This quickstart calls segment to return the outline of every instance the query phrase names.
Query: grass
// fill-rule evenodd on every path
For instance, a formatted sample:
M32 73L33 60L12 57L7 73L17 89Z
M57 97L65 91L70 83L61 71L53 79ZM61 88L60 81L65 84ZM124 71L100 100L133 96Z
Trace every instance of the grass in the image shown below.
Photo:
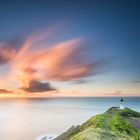
M85 130L81 132L80 132L77 134L71 137L69 140L134 140L134 139L126 135L116 133L110 132L108 132L102 129L98 128L94 129L95 128L89 128Z
M111 131L121 133L132 136L137 134L138 130L134 127L125 119L121 116L119 115L114 115L113 117L110 125Z
M129 121L126 119L132 117L134 120L134 118L139 119L140 117L140 113L134 111L130 109L118 110L118 109L114 107L112 108L111 108L106 112L100 115L97 115L93 117L88 120L82 125L80 127L79 131L76 131L78 132L72 134L67 140L140 140L140 131L137 129L131 124L130 125Z

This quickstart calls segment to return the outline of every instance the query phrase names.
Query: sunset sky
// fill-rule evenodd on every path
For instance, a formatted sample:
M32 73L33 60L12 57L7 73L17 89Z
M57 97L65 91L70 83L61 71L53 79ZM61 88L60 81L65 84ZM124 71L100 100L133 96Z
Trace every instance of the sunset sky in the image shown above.
M4 1L0 1L0 97L45 97L78 96L140 96L140 9L140 3L136 0L68 0L19 0L6 0Z

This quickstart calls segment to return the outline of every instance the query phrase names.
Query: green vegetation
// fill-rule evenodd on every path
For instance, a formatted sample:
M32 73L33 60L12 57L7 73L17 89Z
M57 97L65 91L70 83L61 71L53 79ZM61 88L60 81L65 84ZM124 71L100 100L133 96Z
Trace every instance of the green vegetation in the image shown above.
M110 124L110 128L112 128L110 130L114 132L123 133L123 134L132 136L136 135L138 131L137 130L137 129L130 124L126 119L119 115L114 115Z
M127 109L121 110L119 112L120 115L126 117L134 117L139 118L140 117L140 113L134 111L128 108Z
M120 108L112 107L106 111L108 112L106 113L117 113L122 116L127 117L133 117L140 118L140 113L132 110L133 109L126 108L122 110L120 110L118 109Z
M140 121L137 120L140 120L140 113L134 111L128 108L122 110L118 110L120 109L116 107L112 107L104 113L100 115L97 115L93 117L88 120L71 134L66 138L62 140L140 140ZM136 128L134 124L130 121L128 121L132 119L133 119L133 123L136 119L138 124L139 122L139 129L138 127Z
M91 118L87 121L81 126L81 130L83 130L89 127L95 128L99 128L104 129L105 128L106 129L110 129L108 127L110 126L107 125L110 120L112 117L112 115L108 113L105 113L101 115L98 115L94 117Z
M126 135L116 133L110 132L108 132L102 129L98 128L95 129L91 128L87 128L89 129L85 129L84 131L78 133L78 134L71 136L69 140L135 140Z

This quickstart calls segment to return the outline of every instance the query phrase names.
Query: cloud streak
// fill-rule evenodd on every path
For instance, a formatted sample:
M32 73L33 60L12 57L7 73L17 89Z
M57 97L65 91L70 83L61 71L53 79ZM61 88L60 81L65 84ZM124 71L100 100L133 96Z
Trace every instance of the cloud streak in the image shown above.
M140 83L140 80L135 80L133 81L131 82L133 83Z
M0 45L0 64L5 64L12 60L13 58L16 54L16 49L11 46L11 43L7 42L1 42Z
M4 89L0 89L0 94L11 93L13 93L13 91L11 91Z

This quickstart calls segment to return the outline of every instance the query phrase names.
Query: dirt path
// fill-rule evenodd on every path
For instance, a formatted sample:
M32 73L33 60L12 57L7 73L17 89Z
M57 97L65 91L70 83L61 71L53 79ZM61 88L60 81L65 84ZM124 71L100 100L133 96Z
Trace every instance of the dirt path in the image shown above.
M140 119L133 118L129 118L128 121L136 128L140 130Z

